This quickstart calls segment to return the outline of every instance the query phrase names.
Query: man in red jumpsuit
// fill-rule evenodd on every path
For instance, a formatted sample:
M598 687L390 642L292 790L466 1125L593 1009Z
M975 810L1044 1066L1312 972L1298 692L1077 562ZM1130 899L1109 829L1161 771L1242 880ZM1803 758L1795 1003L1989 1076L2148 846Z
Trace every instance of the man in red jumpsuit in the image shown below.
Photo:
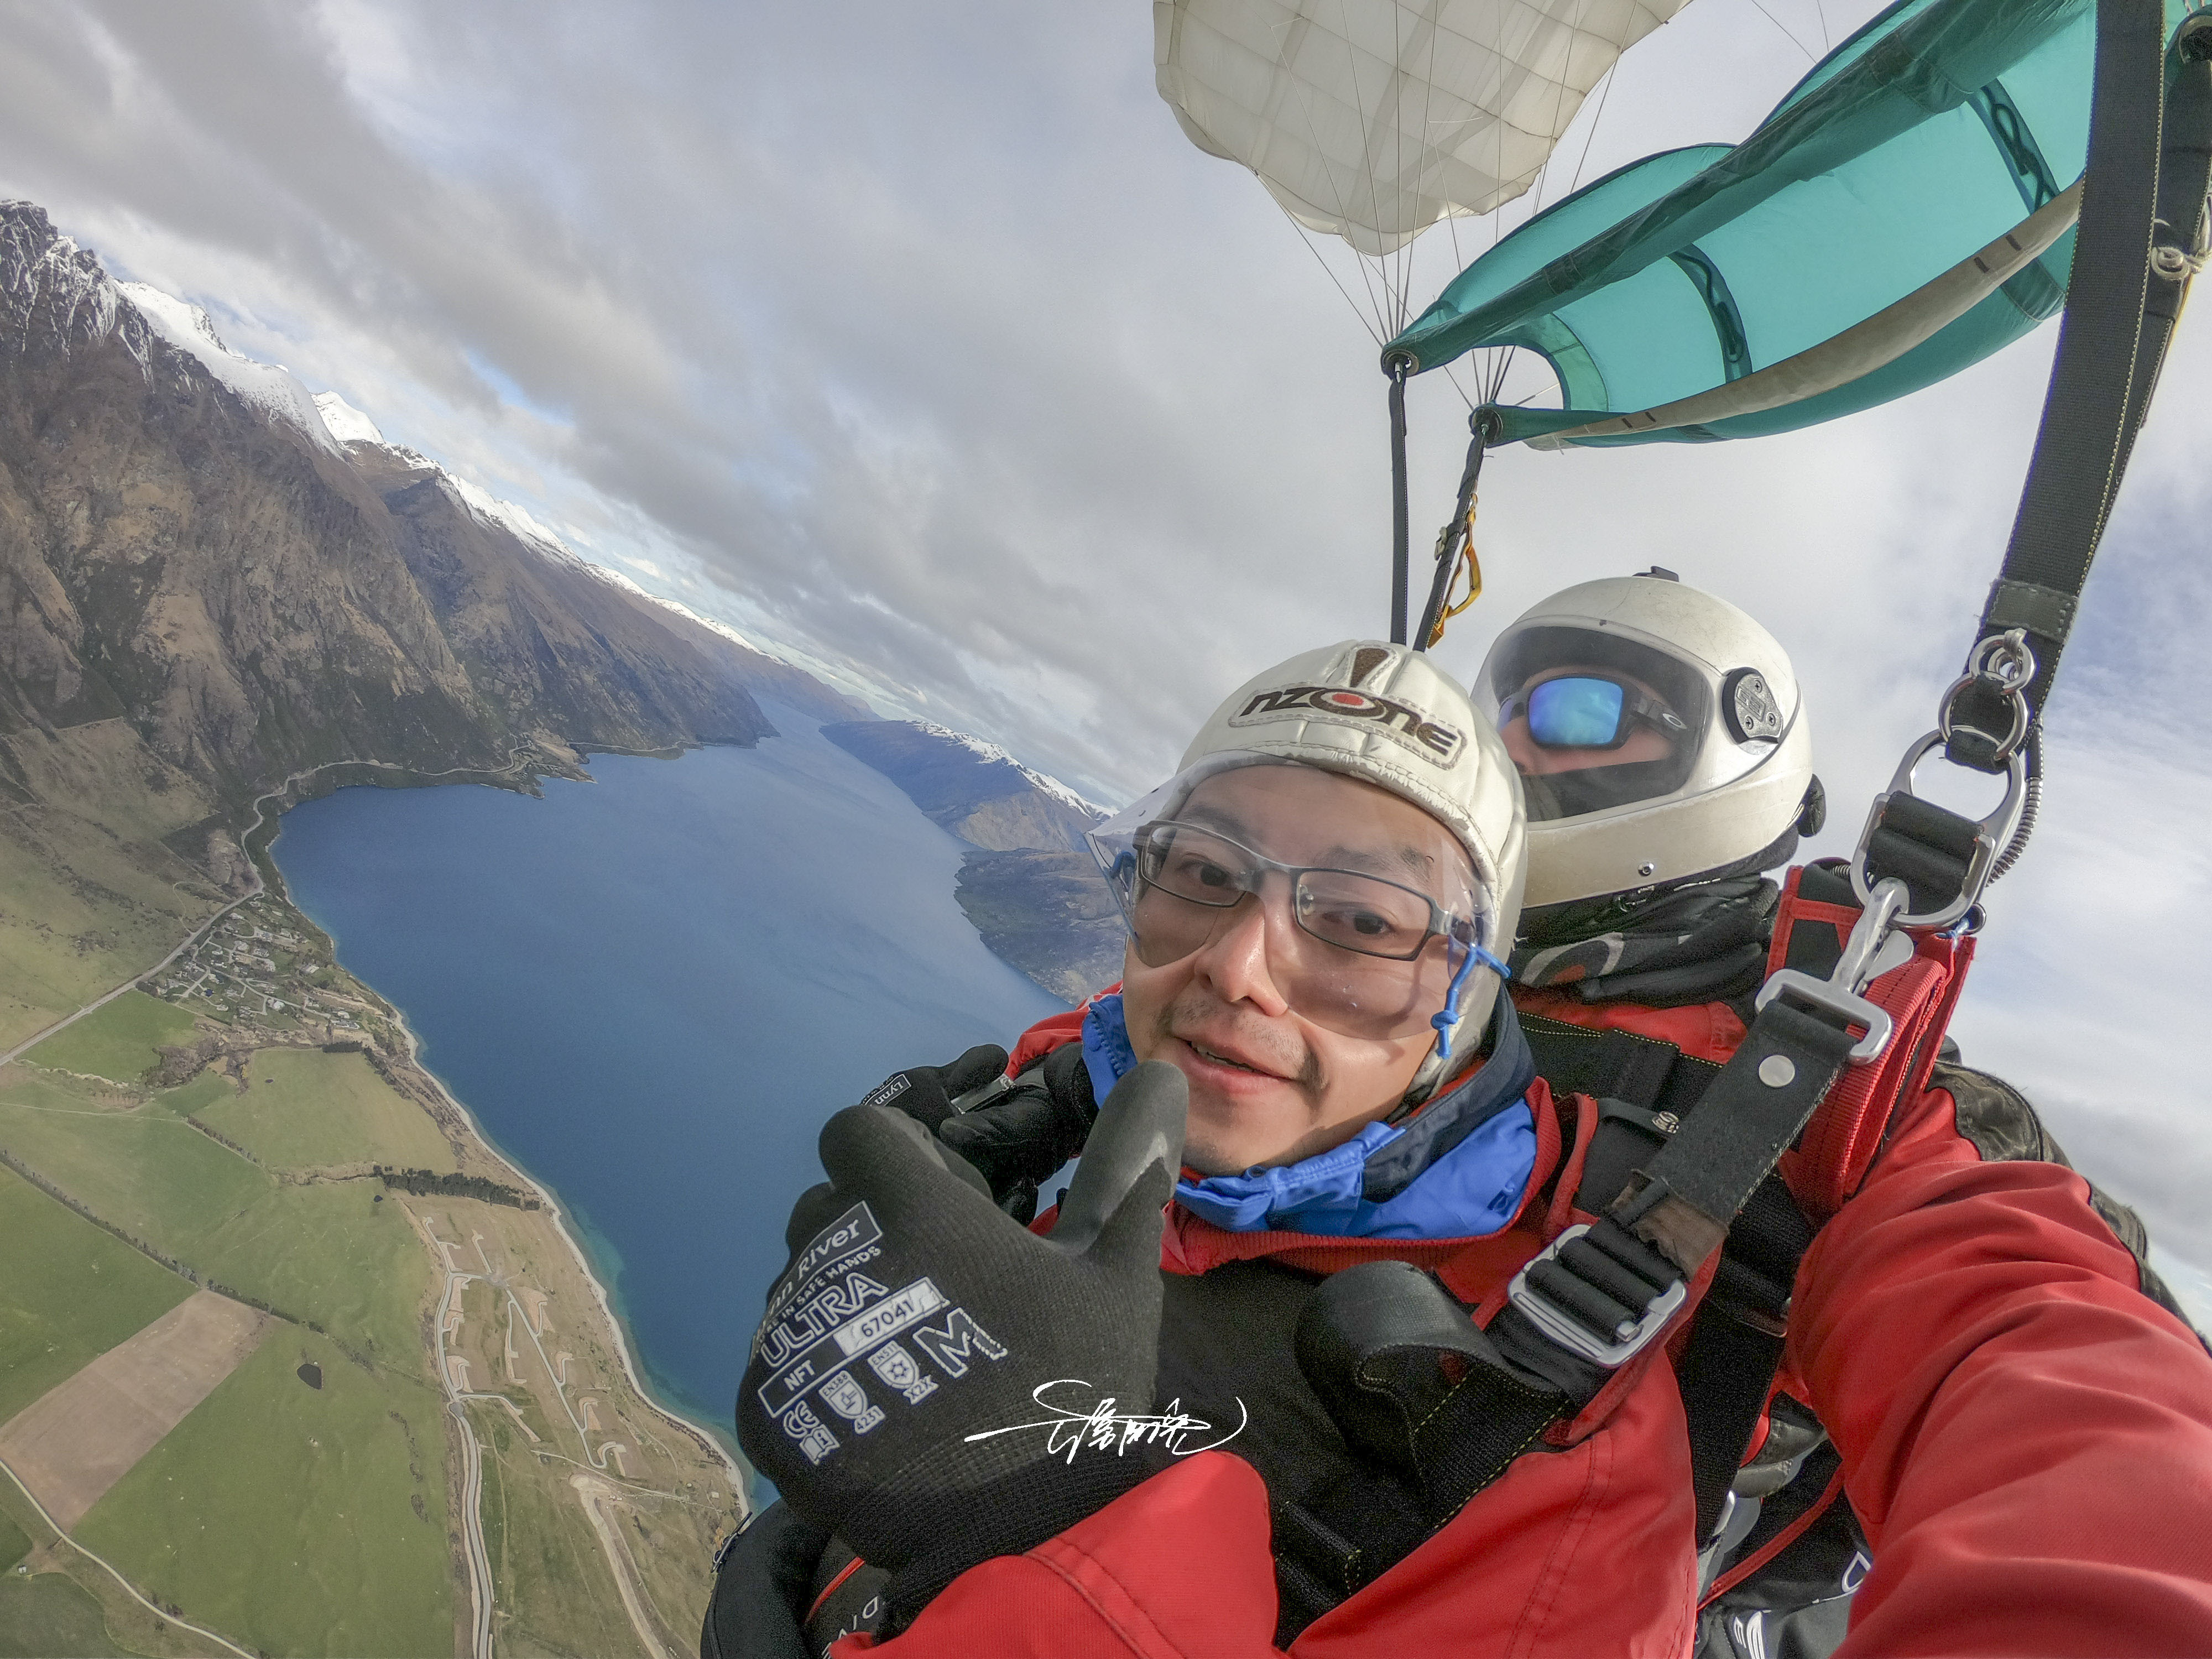
M1513 996L1541 1072L1559 1094L1582 1089L1608 1098L1594 1184L1603 1188L1608 1164L1656 1147L1658 1125L1736 1051L1768 970L1783 892L1772 878L1825 814L1802 695L1786 652L1753 617L1656 568L1640 576L1586 582L1541 600L1500 633L1475 680L1475 701L1497 723L1525 784L1529 877L1513 962ZM1778 1364L1781 1345L1746 1328L1787 1322L1791 1277L1814 1230L1807 1215L1774 1194L1738 1224L1729 1250L1737 1297L1709 1297L1675 1370L1707 1468L1699 1469L1702 1606L1699 1653L1721 1659L1769 1651L1808 1659L1833 1650L1873 1553L1836 1479L1838 1460L1798 1382ZM1952 1097L1956 1128L1981 1159L2067 1163L2026 1100L2002 1079L1960 1064L1949 1043L1932 1079ZM2179 1309L2148 1264L2142 1223L2092 1185L2090 1202L2136 1258L2142 1290L2178 1316ZM1842 870L1829 865L1807 870L1791 898L1856 907ZM1762 1413L1759 1389L1777 1388Z
M1190 1136L1160 1244L1158 1301L1129 1277L1127 1233L1167 1177L1126 1152L1148 1101L1109 1099L1102 1126L1122 1166L1077 1188L1051 1240L1018 1246L986 1224L989 1201L847 1113L824 1135L833 1184L793 1219L794 1265L778 1288L740 1406L740 1430L804 1523L751 1551L757 1606L709 1621L708 1651L770 1651L773 1594L834 1529L892 1573L890 1634L853 1638L911 1652L1364 1653L1407 1650L1686 1653L1693 1638L1698 1567L1683 1410L1663 1341L1645 1347L1419 1537L1344 1538L1362 1511L1324 1500L1365 1480L1385 1443L1304 1334L1318 1293L1363 1263L1408 1263L1474 1327L1497 1331L1513 1274L1573 1221L1589 1139L1534 1078L1509 1002L1496 999L1491 944L1511 938L1521 873L1520 816L1496 729L1416 655L1358 641L1296 659L1243 687L1206 726L1176 779L1104 833L1133 930L1121 1004L1040 1028L1013 1056L1016 1071L1081 1063L1097 1096L1158 1058L1188 1080ZM1789 1368L1834 1438L1844 1486L1876 1548L1851 1637L1869 1651L2203 1651L2212 1627L2212 1363L2185 1327L2141 1295L2135 1263L2058 1165L1983 1163L1940 1089L1902 1103L1881 1161L1804 1256L1790 1316ZM1073 1360L1054 1314L1095 1309L1085 1361L1156 1346L1158 1384L1141 1402L1121 1365L1125 1419L1189 1422L1156 1473L1089 1442L1024 1462L1006 1451L981 1479L949 1448L1018 1443L1022 1419L977 1417L981 1376L1039 1401ZM805 1273L856 1232L888 1262L926 1267L925 1356L957 1338L959 1373L871 1349L870 1278L836 1333L777 1322L836 1295ZM905 1108L970 1079L902 1073ZM1450 1454L1429 1445L1411 1460L1422 1484ZM1623 685L1662 726L1671 702ZM874 1369L819 1369L848 1349ZM873 1401L870 1376L905 1391Z

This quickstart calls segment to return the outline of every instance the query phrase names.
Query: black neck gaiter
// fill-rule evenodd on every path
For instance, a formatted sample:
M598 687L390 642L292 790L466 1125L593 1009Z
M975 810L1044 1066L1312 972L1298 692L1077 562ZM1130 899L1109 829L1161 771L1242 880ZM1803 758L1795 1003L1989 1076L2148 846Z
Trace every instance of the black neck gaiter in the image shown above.
M1515 983L1537 988L1571 986L1583 1002L1633 1001L1658 1008L1726 1000L1748 1020L1749 1000L1764 978L1765 959L1780 894L1777 884L1754 873L1698 883L1656 892L1576 902L1528 912L1511 962Z

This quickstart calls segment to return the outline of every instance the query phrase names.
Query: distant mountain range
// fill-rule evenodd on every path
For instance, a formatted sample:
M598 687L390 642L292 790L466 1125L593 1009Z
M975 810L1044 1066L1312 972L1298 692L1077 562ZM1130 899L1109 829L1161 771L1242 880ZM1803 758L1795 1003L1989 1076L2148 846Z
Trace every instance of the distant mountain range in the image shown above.
M255 798L288 785L308 793L333 781L299 775L351 762L378 768L350 776L473 775L528 787L532 775L574 773L580 750L664 750L704 743L750 744L773 731L757 696L837 720L867 711L734 634L578 557L530 519L412 451L385 442L369 421L331 396L314 399L289 372L230 352L199 310L142 284L118 283L28 202L0 204L0 798L12 805L15 834L63 887L83 878L162 905L171 885L234 893L246 875L239 842Z
M933 822L959 838L986 849L1048 848L1082 851L1084 833L1107 814L1054 779L1018 763L1006 751L971 736L930 723L890 720L824 725L822 734L892 779Z
M1050 993L1073 1004L1118 979L1121 973L1125 933L1117 908L1082 838L1107 813L1056 780L1020 764L1003 750L969 736L926 722L878 720L823 726L823 734L892 780L934 823L978 849L965 856L957 898L989 948Z

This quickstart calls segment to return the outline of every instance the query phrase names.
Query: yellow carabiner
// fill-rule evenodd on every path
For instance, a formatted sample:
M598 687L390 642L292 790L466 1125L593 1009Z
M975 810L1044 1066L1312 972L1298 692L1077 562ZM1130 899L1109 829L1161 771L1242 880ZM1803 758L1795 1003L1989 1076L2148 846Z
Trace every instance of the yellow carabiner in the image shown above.
M1474 544L1474 528L1479 496L1470 495L1465 538L1462 541L1459 565L1452 578L1454 584L1465 578L1466 593L1457 603L1450 603L1447 588L1447 602L1432 629L1426 645L1431 649L1443 639L1448 622L1468 609L1483 592L1482 574Z

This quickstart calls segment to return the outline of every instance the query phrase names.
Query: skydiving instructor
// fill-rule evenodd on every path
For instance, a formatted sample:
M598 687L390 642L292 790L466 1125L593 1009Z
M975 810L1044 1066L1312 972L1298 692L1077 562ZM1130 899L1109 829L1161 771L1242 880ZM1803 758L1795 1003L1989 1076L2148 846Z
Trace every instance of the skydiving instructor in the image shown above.
M996 1063L902 1073L823 1130L824 1184L801 1198L738 1399L740 1439L784 1495L730 1553L702 1649L722 1658L814 1651L799 1628L838 1589L816 1581L826 1547L880 1576L880 1614L837 1650L939 1654L1687 1653L1693 1641L1700 1571L1683 1404L1669 1364L1720 1262L1675 1260L1583 1201L1597 1110L1586 1095L1553 1098L1500 986L1523 896L1526 821L1509 747L1516 719L1605 718L1605 707L1481 713L1421 654L1354 641L1293 658L1240 687L1203 726L1176 775L1094 837L1132 931L1121 991L1031 1030L1007 1067L1057 1110L1103 1101L1059 1212L1028 1229L988 1138L933 1135ZM1960 1154L1948 1094L1930 1088L1898 1105L1879 1157L1804 1254L1788 1320L1788 1364L1833 1440L1841 1480L1875 1548L1846 1644L1873 1652L2212 1651L2212 1361L2186 1327L2142 1295L2135 1263L2064 1169ZM1581 1339L1549 1331L1522 1284L1571 1262ZM1615 732L1681 718L1680 696L1616 674Z

